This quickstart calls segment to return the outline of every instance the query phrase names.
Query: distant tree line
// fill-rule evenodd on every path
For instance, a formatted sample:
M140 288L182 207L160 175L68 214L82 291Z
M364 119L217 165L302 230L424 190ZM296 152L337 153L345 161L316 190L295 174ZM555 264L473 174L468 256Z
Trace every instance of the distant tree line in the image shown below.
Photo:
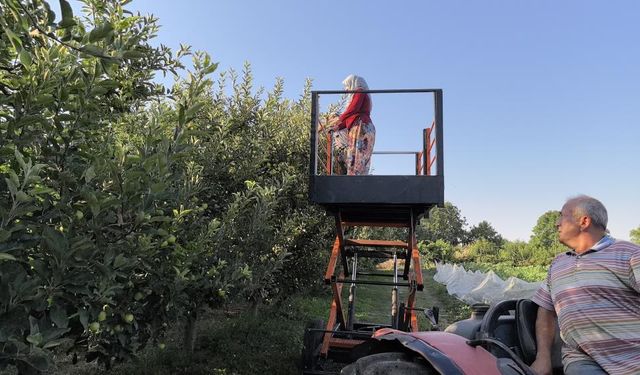
M444 207L432 209L427 218L423 219L417 231L420 249L427 259L449 262L504 262L516 265L548 265L555 255L566 249L558 240L555 223L559 215L559 211L549 211L540 216L536 224L532 230L532 234L528 242L520 241L510 241L503 238L488 221L482 221L473 226L469 227L465 218L458 207L447 201Z
M482 221L476 225L469 227L465 218L458 207L447 201L444 208L433 208L427 218L422 220L417 231L421 251L428 260L438 260L448 262L500 262L509 263L515 266L522 265L535 265L548 266L551 260L559 253L568 249L558 241L556 222L560 215L559 211L551 210L541 215L532 229L532 233L528 242L522 241L510 241L503 238L488 221ZM640 227L630 231L630 240L640 244Z

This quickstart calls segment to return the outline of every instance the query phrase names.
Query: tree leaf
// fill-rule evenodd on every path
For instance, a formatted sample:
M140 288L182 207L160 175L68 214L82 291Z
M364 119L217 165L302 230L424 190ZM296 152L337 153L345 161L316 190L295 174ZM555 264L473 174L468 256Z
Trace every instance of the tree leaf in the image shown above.
M89 318L88 313L86 309L79 309L78 311L79 319L84 328L86 329L88 325L88 320Z
M7 28L3 27L4 32L7 34L12 45L16 51L22 49L22 42L20 38L11 30Z
M81 47L80 48L81 51L88 54L96 57L100 57L105 55L105 54L103 49L97 46L88 44L90 45L85 45Z
M41 333L35 333L37 334L32 334L28 336L27 336L26 340L30 343L36 346L38 346L42 343L43 337Z
M49 341L43 345L44 350L45 349L49 349L57 346L61 344L67 340L68 339L60 338L62 339L57 339Z
M142 52L134 50L128 50L130 51L125 51L122 56L123 58L128 59L137 59L142 58L146 56L146 54Z
M203 73L206 75L213 73L218 67L219 64L217 63L215 63L208 66L203 69Z
M188 108L190 109L186 110L185 115L186 121L189 122L198 111L201 110L204 105L203 101L199 103L197 103L190 107Z
M16 173L12 170L9 170L9 175L11 180L16 188L19 186L20 186L19 178Z
M85 172L84 174L85 182L90 182L96 175L95 170L93 166L90 166Z
M2 252L1 254L0 252L0 261L5 261L7 260L16 261L16 259L13 255L6 253Z
M53 24L55 20L55 12L52 11L49 4L45 1L43 1L43 6L45 7L47 14L47 25L53 25Z
M58 304L54 304L50 311L49 316L51 320L57 327L62 328L67 328L69 319L64 308Z
M27 165L22 154L16 149L15 148L14 155L15 157L23 171L24 172L26 173L29 168L27 168Z
M3 229L0 229L0 242L3 242L10 238L11 234L11 232ZM0 253L0 259L2 259L2 254L4 254L5 253ZM13 260L15 259L11 259L9 260Z
M59 0L62 15L62 19L60 23L58 24L59 28L63 28L61 29L67 28L76 24L75 20L73 18L73 12L72 8L67 0Z
M183 104L179 104L178 118L178 122L181 126L185 124L185 109Z
M30 53L24 49L21 49L19 53L19 59L22 65L26 67L30 67L32 63L32 61Z
M7 186L12 196L15 196L17 192L17 187L15 183L10 179L9 178L5 178L5 182L7 183Z
M110 22L106 22L106 23L96 26L89 34L89 41L93 43L94 42L98 41L104 38L112 31L113 31L113 26Z
M40 332L42 333L43 340L43 344L48 342L54 340L58 339L66 333L70 331L70 328L49 328L44 331Z
M33 374L40 374L48 369L51 365L50 360L46 352L41 349L32 347L29 354L26 359L24 359L16 364L18 368L20 374L30 375ZM18 366L19 363L22 366Z
M45 227L43 234L44 241L49 248L55 252L60 255L65 254L68 250L68 242L66 238L59 232L49 227Z

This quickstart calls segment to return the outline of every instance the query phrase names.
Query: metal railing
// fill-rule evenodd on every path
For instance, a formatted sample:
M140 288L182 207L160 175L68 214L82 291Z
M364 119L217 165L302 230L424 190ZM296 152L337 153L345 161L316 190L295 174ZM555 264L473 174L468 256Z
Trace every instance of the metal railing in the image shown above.
M415 175L431 176L444 174L442 159L443 153L442 130L442 89L392 89L390 90L374 90L358 91L364 93L432 93L434 97L434 118L429 126L422 131L423 144L422 151L374 151L373 155L415 155ZM320 129L325 129L325 142L324 174L329 175L334 175L334 165L335 157L333 147L333 132L326 130L319 120L319 95L324 94L339 94L352 93L356 91L325 90L327 91L312 91L312 99L311 160L311 175L318 175L318 145Z

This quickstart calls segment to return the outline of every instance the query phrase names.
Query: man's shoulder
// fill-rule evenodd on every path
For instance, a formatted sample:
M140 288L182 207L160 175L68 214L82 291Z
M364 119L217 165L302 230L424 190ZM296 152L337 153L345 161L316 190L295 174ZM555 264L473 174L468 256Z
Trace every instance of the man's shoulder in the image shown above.
M554 257L550 264L550 268L551 267L555 264L561 262L565 260L570 259L571 255L571 251L567 250L559 253Z
M640 254L640 246L637 244L628 241L622 240L616 240L613 244L608 247L611 250L623 251L630 252L634 254Z

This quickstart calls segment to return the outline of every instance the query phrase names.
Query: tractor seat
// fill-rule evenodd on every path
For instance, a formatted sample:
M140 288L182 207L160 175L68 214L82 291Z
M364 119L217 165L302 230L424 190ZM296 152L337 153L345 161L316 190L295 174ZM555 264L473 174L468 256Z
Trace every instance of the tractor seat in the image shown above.
M531 365L535 359L537 351L536 340L535 326L537 315L538 305L528 299L521 299L516 302L515 316L516 322L516 328L522 360L528 365ZM552 357L552 366L554 374L563 374L563 370L561 354L562 341L559 332L559 328L556 321L556 333L551 351Z

